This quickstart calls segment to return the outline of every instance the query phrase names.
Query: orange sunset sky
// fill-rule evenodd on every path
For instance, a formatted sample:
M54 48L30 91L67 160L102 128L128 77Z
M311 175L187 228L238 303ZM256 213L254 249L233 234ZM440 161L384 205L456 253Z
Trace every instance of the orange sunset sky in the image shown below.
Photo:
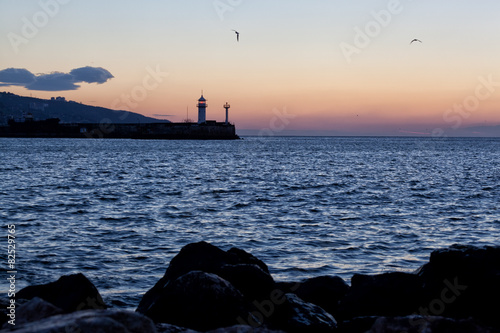
M222 121L224 117L223 103L231 103L230 118L241 134L256 134L268 129L275 135L427 135L443 131L448 135L491 135L493 126L500 126L500 2L491 0L479 1L447 0L391 1L290 1L238 0L140 1L54 0L26 1L2 0L0 4L0 71L8 69L25 69L37 76L58 72L63 73L86 66L106 69L113 77L101 83L78 82L73 90L46 88L31 89L0 74L0 90L42 98L58 96L86 104L126 110L176 122L197 117L196 104L202 90L208 102L207 118ZM232 28L240 33L239 43ZM421 41L410 43L415 37Z

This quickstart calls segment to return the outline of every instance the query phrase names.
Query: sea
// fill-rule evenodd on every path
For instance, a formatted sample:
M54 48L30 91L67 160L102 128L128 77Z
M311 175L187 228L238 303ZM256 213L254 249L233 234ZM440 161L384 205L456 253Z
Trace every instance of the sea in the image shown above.
M500 245L500 138L343 137L245 137L234 141L192 141L105 139L56 139L0 138L0 215L3 233L2 270L7 272L8 231L15 227L15 265L17 290L27 286L55 281L62 275L82 273L96 286L107 304L117 307L135 309L141 298L164 274L171 259L186 245L193 242L205 241L226 250L236 246L266 262L275 281L297 281L323 275L341 276L348 284L353 274L375 274L398 271L413 272L427 262L431 251L456 244L477 245ZM0 288L3 297L7 297L8 281L2 277Z

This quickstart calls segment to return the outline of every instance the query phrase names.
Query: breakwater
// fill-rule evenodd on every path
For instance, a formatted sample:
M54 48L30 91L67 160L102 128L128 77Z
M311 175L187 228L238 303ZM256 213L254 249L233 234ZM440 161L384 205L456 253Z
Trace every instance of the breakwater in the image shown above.
M132 123L128 124L103 122L99 123L87 123L61 124L57 118L38 121L33 120L21 122L9 121L8 126L0 127L0 137L55 138L117 138L140 139L173 139L180 140L184 139L203 140L227 140L238 139L234 124L209 121L200 124L196 123L173 123L169 122L149 123Z

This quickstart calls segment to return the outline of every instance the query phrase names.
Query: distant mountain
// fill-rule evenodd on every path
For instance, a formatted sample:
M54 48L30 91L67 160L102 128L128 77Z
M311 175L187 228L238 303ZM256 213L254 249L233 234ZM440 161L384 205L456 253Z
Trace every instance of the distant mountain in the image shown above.
M49 100L29 97L21 96L6 92L0 92L0 125L6 125L8 120L12 118L17 119L21 119L30 113L35 120L42 120L52 118L59 118L62 123L99 123L103 122L120 123L147 123L168 122L170 121L156 119L132 112L120 110L113 110L101 107L90 106L72 101L67 101L61 97L53 98Z

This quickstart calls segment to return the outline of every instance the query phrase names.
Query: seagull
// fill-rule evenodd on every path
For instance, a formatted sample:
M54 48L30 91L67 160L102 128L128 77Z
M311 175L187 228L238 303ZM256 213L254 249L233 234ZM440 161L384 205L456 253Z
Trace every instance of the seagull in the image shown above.
M412 44L414 42L418 42L422 43L422 41L418 39L414 39L409 43Z
M231 30L235 32L237 37L237 41L239 42L239 32L233 29Z

